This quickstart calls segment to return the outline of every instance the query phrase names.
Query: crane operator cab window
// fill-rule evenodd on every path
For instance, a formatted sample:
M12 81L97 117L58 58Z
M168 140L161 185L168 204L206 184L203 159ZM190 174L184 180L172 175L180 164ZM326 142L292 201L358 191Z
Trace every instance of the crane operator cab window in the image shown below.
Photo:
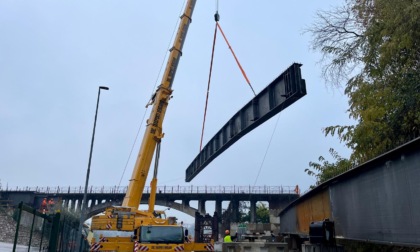
M184 232L182 226L142 226L140 228L139 243L171 243L180 244L184 242Z

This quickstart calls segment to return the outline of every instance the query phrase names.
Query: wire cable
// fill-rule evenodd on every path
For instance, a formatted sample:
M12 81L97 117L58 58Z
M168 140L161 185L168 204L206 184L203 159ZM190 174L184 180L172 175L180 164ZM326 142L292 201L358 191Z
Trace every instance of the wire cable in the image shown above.
M264 155L263 158L263 159L259 168L259 170L255 179L253 187L254 186L255 186L259 177L260 174L263 166L269 149L271 145L271 143L273 139L274 134L276 131L280 116L280 114L279 114L276 121L274 128L272 133L268 144Z
M200 148L199 151L203 150L202 149L202 145L204 132L205 127L206 115L208 103L210 88L211 78L213 63L216 40L217 30L217 24L215 27L213 43L211 58L209 75L208 82L206 97L204 115L202 129L200 144ZM216 11L215 17L217 21L217 19L218 15Z

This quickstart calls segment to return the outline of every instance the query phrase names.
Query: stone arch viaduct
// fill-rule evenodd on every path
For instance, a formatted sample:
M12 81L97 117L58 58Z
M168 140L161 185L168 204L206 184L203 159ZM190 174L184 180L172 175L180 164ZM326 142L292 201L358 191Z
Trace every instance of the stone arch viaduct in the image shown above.
M206 204L214 204L214 208L218 215L222 217L222 202L228 202L231 212L229 217L232 222L237 222L239 219L239 206L240 202L249 202L251 222L255 222L256 218L256 202L268 202L268 206L270 213L270 220L275 223L281 210L293 201L299 197L292 186L179 186L159 186L157 190L156 201L156 205L168 207L179 211L194 217L196 212L202 214L206 214ZM21 201L36 208L44 198L51 199L55 199L55 205L73 212L80 212L82 203L84 188L82 187L75 188L69 187L38 187L34 188L4 188L0 191L1 199L16 205ZM90 187L87 194L88 206L88 214L87 219L104 211L106 207L113 205L121 205L127 187L104 187L96 188ZM140 204L147 204L150 196L150 188L146 187L143 194L143 198ZM197 205L196 208L189 204L196 201Z

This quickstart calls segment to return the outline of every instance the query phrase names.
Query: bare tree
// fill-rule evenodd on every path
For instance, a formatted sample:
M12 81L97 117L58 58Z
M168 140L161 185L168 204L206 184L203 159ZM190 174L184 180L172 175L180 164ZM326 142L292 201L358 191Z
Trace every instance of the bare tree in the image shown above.
M322 66L322 74L326 82L339 87L343 81L347 82L351 78L352 74L356 67L362 67L363 46L365 42L363 34L364 30L363 20L357 16L358 14L357 10L352 9L352 5L348 3L342 6L326 11L318 11L316 14L316 21L308 28L304 31L312 34L311 49L322 53L322 57L319 62Z

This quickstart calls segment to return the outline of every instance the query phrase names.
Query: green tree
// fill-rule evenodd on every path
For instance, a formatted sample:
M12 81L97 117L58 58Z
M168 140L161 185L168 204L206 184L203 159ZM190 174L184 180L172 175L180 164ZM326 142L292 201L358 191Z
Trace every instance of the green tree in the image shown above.
M347 0L344 6L328 11L317 12L317 21L307 30L312 34L312 49L321 52L323 56L321 60L324 78L328 83L338 86L345 81L345 93L349 99L348 116L356 121L354 125L339 125L329 126L323 129L325 135L336 136L353 151L348 161L352 165L362 163L415 138L420 136L420 14L420 0ZM335 168L339 170L343 160L335 163L329 163L322 159L323 164L309 163L317 171L323 173ZM307 168L306 172L312 175L309 171L315 172Z
M261 202L257 202L256 207L256 223L270 223L269 214L269 210L267 206L263 203ZM250 207L246 204L243 201L240 205L240 211L241 215L240 222L245 223L249 223L251 218L250 217Z
M239 222L244 223L249 223L250 221L250 213L249 215L250 207L244 202L240 201L239 204L239 208L240 218Z
M304 169L308 175L316 177L316 186L352 168L354 165L350 160L342 157L332 148L328 151L334 160L332 164L322 156L319 157L318 160L321 163L313 162L308 163L311 168ZM311 186L312 189L315 186Z
M270 223L269 214L269 210L267 206L263 203L261 202L257 202L256 207L256 223Z

